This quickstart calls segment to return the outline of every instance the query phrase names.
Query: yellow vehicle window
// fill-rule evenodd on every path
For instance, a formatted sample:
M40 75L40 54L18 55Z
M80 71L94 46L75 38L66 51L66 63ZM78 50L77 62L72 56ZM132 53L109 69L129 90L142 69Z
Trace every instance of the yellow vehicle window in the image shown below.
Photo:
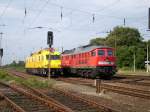
M60 55L52 55L50 56L51 60L59 60L60 59ZM49 59L49 55L46 55L46 59L48 60Z

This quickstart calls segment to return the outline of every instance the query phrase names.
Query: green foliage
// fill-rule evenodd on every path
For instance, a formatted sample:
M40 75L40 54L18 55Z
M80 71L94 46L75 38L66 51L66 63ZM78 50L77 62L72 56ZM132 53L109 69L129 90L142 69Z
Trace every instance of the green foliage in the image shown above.
M106 37L106 44L111 46L114 47L116 46L114 45L116 41L117 46L125 46L123 45L130 46L137 45L138 43L142 42L143 39L140 35L140 34L138 30L134 28L124 27L115 27L111 33Z
M53 80L47 81L49 80L39 80L36 78L31 78L26 80L22 83L24 84L35 88L50 88L54 85L55 81Z
M8 73L3 70L0 70L0 80L2 81L13 82L21 84L27 85L31 87L38 88L48 88L52 87L55 83L55 81L53 80L47 81L49 80L40 80L36 77L33 77L25 80L21 78L9 75Z
M97 38L90 40L90 44L93 45L105 45L105 38Z
M23 71L24 73L25 69L25 66L24 68L25 64L24 61L18 61L18 63L15 61L13 61L13 62L9 64L4 66L6 68L13 69L19 71Z
M146 53L147 49L146 46L148 42L149 46L149 51L150 49L150 40L147 41L147 42L143 42L143 39L140 34L138 30L134 28L126 27L115 27L112 32L110 32L106 38L97 38L90 40L90 44L95 45L105 45L110 46L116 48L117 64L118 67L121 68L132 68L133 66L134 57L134 53L135 55L136 68L141 69L143 69L145 67L145 63L144 62L146 59ZM150 51L149 53L149 59L150 57Z
M8 73L2 70L0 70L0 80L9 81L13 79L13 77L8 75Z
M24 61L20 61L16 62L15 59L13 62L5 66L8 66L13 67L18 66L24 66L25 65Z

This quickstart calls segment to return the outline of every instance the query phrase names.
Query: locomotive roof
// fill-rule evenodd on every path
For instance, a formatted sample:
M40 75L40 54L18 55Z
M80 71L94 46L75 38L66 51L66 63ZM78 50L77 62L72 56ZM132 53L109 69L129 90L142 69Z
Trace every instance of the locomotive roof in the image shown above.
M34 55L41 54L44 52L46 53L50 52L54 54L58 52L53 48L49 49L50 48L45 48L43 49L42 49L36 52L32 53L31 54L30 56Z
M69 50L65 50L62 54L76 54L86 52L88 52L97 48L110 48L112 47L104 46L98 46L92 45L94 46L88 45L84 46L83 46Z

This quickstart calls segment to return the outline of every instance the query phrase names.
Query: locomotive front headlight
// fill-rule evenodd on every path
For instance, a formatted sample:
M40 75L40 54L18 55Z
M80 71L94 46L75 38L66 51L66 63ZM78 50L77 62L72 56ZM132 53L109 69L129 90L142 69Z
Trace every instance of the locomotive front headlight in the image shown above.
M98 64L106 64L106 61L99 61Z
M99 65L104 64L114 64L114 62L106 61L99 61L98 63Z

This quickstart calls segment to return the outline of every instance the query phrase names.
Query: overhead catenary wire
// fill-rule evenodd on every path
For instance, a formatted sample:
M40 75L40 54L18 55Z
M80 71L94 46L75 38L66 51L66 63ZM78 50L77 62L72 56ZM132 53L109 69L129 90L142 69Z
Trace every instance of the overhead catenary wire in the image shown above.
M85 11L85 10L81 10L81 9L74 9L74 8L66 7L67 6L59 5L60 4L52 3L51 1L49 4L55 7L58 7L61 8L61 20L62 20L62 16L64 15L62 14L62 6L64 9L66 9L66 10L71 10L71 17L73 12L80 12L81 13L92 15L92 21L94 23L95 22L95 15L98 15L98 16L106 16L109 17L109 18L112 17L112 18L116 18L116 19L122 20L123 19L123 17L116 17L111 15L104 15L104 14L100 14L96 12L93 13L93 12ZM117 0L117 1L113 2L114 5L116 2L119 2L120 0ZM72 21L72 18L71 18L71 21ZM88 20L87 18L86 20ZM72 24L72 22L71 23ZM111 5L112 5L112 4ZM96 13L96 14L95 13ZM70 26L70 25L69 25ZM65 28L66 29L66 28Z
M100 11L99 12L93 12L93 11L85 11L86 10L76 9L76 8L71 8L71 7L63 6L63 5L59 5L59 4L53 3L51 2L49 4L56 7L59 7L60 8L63 7L63 9L70 10L72 11L72 14L73 12L80 12L81 13L92 15L95 14L95 15L99 15L99 16L107 16L108 17L116 18L116 19L123 19L123 17L112 16L112 15L105 15L105 14L100 14ZM117 0L118 1L118 0ZM119 1L120 1L120 0Z
M60 13L61 20L62 20L64 16L63 12L64 14L64 9L62 12L62 8L65 9L71 10L71 14L74 12L78 12L88 14L90 14L90 17L92 14L92 18L93 24L95 22L95 18L96 20L100 20L102 19L97 19L94 17L100 16L104 16L105 18L105 16L118 19L118 20L122 20L125 18L123 17L119 17L112 15L103 14L99 14L99 12L92 12L79 9L75 9L75 8L68 7L61 5L50 2L49 4L55 6L55 7L59 7L61 10L61 15ZM45 7L45 5L47 5L49 1L50 0L46 0L46 4L44 5L43 6L39 11L35 17L34 16L33 20L29 26L30 27L36 22L38 18L41 14L43 11ZM115 2L117 2L116 3L120 1L121 0L116 0L116 1L112 3L112 4L116 5ZM108 9L106 8L110 5L107 5L107 7L104 7L104 8Z
M26 26L27 28L27 17L31 16L29 15L29 11L31 11L31 8L32 6L32 9L35 5L35 3L37 3L37 0L36 1L34 0L33 1L30 5L31 6L30 8L29 6L26 5L28 5L26 1L27 0L24 0L23 5L23 11L24 15L21 21L21 23L18 27L15 32L15 36L16 35L20 32L19 31L17 31L21 29L19 28L23 26L23 35L25 36L27 32L26 32L27 30ZM33 19L33 21L32 24L34 21ZM38 0L40 1L42 0ZM47 3L47 2L46 1L46 3ZM44 6L43 5L43 7L44 7ZM25 9L26 9L26 10L25 11ZM36 14L36 16L37 16L37 15ZM25 21L26 21L26 22L25 23Z
M105 10L115 6L116 5L121 1L119 0L117 0L109 4L98 10L95 12L101 12Z
M24 24L26 16L27 16L27 9L26 4L26 0L24 0L24 16L22 21L23 23Z
M2 20L2 18L5 14L6 12L13 0L9 0L8 3L0 15L0 20Z
M92 19L94 24L95 21L95 14L93 14L93 15Z
M43 11L46 7L46 4L47 6L50 0L46 0L46 2L45 3L36 15L33 19L31 23L29 24L29 28L30 27L36 22L38 18L42 13Z
M27 8L27 4L26 0L24 0L23 5L23 14L24 12L23 16L24 15L21 21L21 23L17 30L16 30L15 34L19 32L17 31L21 28L19 27L23 25L25 27L25 18L26 20L28 15L29 17L28 13L30 8L29 5ZM37 0L36 1L32 0L34 1L30 4L33 9L34 6L36 2L37 4ZM25 30L25 28L23 29Z
M61 21L63 17L63 11L62 13L63 7L61 7L61 13L60 17L61 15Z
M93 21L93 24L95 22L95 15L100 15L100 16L107 16L107 17L116 18L116 19L123 20L124 19L124 17L118 17L113 15L105 15L105 14L99 14L99 12L98 13L97 12L96 13L95 12L93 17L93 12L85 11L84 10L80 10L80 9L74 9L74 8L70 8L70 7L64 7L64 6L54 3L51 2L49 3L50 5L61 8L61 14L60 13L61 21L64 15L63 16L62 7L63 7L64 9L67 9L72 11L72 14L75 11L76 12L78 11L78 12L89 14L91 15L92 12L92 17L93 19L92 20ZM116 0L116 1L106 6L108 6L103 8L103 11L105 8L109 8L109 5L116 5L116 3L119 3L120 2L120 0ZM32 21L35 22L35 21ZM47 1L46 2L47 2ZM102 10L101 11L102 11ZM34 19L33 19L34 20ZM72 20L71 20L72 21Z

